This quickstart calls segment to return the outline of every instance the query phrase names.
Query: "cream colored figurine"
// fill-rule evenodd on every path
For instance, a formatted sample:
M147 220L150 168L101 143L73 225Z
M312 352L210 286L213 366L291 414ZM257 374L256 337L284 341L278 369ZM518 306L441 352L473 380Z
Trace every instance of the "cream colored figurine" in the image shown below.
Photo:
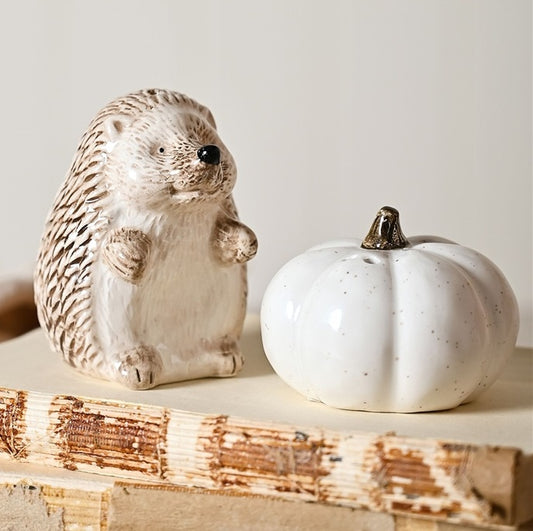
M166 90L143 90L114 100L98 114L83 137L65 181L59 191L45 226L35 276L35 293L40 323L47 333L53 349L61 353L66 361L84 373L119 382L131 388L146 389L160 384L209 376L231 376L238 372L244 362L238 344L246 307L246 262L256 254L257 242L254 233L239 221L232 197L236 174L233 158L218 136L214 120L209 110L186 96Z

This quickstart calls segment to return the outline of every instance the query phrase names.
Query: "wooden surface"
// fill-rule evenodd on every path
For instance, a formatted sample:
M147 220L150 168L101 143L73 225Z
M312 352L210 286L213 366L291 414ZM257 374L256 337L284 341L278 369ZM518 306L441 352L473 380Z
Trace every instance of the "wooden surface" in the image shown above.
M72 371L47 346L40 329L0 346L0 457L17 463L30 462L89 473L90 477L114 476L114 481L146 482L170 489L197 487L207 492L247 498L256 496L279 501L313 501L318 506L342 511L365 510L407 518L418 516L441 522L491 526L516 524L533 517L533 389L532 380L533 358L531 351L518 349L501 379L475 402L447 412L416 414L382 414L334 410L302 398L273 374L262 352L257 317L248 318L242 343L247 360L245 371L233 379L208 379L167 386L148 391L128 391L114 384L91 379Z

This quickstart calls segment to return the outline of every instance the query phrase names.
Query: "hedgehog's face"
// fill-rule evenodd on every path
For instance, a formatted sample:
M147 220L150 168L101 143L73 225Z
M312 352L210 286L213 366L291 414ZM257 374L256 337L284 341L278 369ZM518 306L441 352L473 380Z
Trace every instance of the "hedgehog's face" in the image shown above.
M212 201L220 201L231 193L235 182L236 172L233 158L218 136L214 123L191 107L167 106L160 105L155 109L144 113L141 117L129 122L123 117L113 118L106 126L109 143L107 168L111 187L125 200L155 211L172 211L176 205Z

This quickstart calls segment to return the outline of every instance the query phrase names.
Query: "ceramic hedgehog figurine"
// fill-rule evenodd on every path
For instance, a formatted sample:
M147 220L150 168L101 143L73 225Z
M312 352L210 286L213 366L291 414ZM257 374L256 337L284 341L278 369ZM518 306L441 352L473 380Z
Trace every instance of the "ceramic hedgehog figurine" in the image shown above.
M233 158L218 136L214 120L208 109L182 94L165 90L143 90L112 101L95 117L81 141L69 172L58 193L45 227L35 273L35 295L40 323L48 335L52 348L61 354L68 363L85 373L119 382L131 388L144 389L166 383L209 376L231 376L238 372L244 362L238 344L246 309L246 262L256 254L257 242L254 233L239 221L232 197L236 174Z

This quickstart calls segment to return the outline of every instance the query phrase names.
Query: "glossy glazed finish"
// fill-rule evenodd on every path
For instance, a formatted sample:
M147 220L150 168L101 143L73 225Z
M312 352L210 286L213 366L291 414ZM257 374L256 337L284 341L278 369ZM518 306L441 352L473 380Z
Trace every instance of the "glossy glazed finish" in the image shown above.
M171 91L151 89L127 95L112 102L95 117L81 141L71 168L57 196L46 224L35 273L35 293L40 322L48 335L53 349L61 353L67 362L85 373L116 381L133 388L148 388L163 383L207 376L228 376L237 373L243 362L238 343L246 308L246 263L256 253L257 241L253 232L239 221L232 197L236 174L233 158L219 137L210 111L190 98Z
M518 310L514 295L504 276L490 260L474 251L443 239L428 237L412 237L405 248L386 250L363 249L361 240L340 240L317 246L290 261L274 277L264 295L261 314L263 343L268 358L274 369L286 382L308 398L339 408L375 411L402 412L430 411L451 408L473 399L495 380L514 347L518 329Z

